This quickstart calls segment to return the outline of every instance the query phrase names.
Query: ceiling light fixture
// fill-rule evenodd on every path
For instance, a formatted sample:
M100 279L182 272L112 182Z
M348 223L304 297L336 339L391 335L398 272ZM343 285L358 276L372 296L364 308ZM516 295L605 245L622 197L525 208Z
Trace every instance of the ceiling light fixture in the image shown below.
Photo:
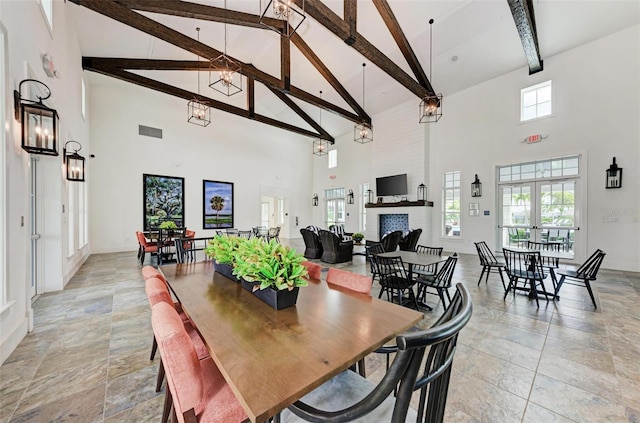
M292 0L269 0L260 17L259 23L270 29L279 33L286 38L290 38L295 32L306 18L304 11L304 0L303 1L302 12L292 7ZM283 22L283 28L279 28L273 25L269 24L269 19L276 19ZM260 10L262 10L262 0L260 0Z
M211 121L211 112L208 103L199 98L200 96L200 73L198 65L197 76L197 96L188 102L188 122L205 127L209 125ZM198 42L199 40L199 34L200 28L196 27ZM197 54L197 59L199 63L200 58Z
M320 137L313 141L313 154L318 156L322 156L328 154L329 142ZM322 109L320 106L319 117L319 124L322 128ZM319 91L320 95L320 98L322 98L322 91Z
M241 68L240 64L233 60L227 56L227 24L225 21L224 26L224 53L210 62L209 81L209 86L219 92L229 97L242 91L242 76L240 72ZM224 5L225 12L227 9L227 2L225 0ZM217 80L216 73L219 72Z
M372 125L369 124L364 121L360 124L356 124L354 127L354 141L364 144L373 141ZM366 64L363 62L362 81L362 107L364 110L365 104L365 68Z
M419 106L419 123L427 123L436 122L442 117L442 94L431 93L424 97ZM432 81L432 26L435 20L431 19L429 20L430 30L430 40L429 61L430 69L429 80Z

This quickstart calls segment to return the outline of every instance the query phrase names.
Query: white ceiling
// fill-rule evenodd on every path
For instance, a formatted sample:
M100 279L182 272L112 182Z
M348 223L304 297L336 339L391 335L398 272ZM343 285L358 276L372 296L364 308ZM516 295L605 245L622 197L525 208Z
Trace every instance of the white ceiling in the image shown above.
M431 83L436 91L446 96L495 77L517 69L528 72L526 58L506 0L387 0L425 71L429 77L429 19L433 17L433 55ZM640 0L537 0L534 5L540 51L543 60L564 51L640 23ZM362 63L366 61L365 86L366 95L365 110L372 116L385 109L414 98L416 102L416 116L419 99L307 15L298 32L357 101L362 103ZM68 2L66 7L72 9L83 56L189 60L197 58L192 54L85 8ZM279 35L272 31L228 25L228 54L279 78L280 64ZM366 38L410 75L411 71L370 0L358 0L358 32ZM351 109L292 44L291 51L291 84L316 95L322 90L322 97L341 107ZM196 38L195 27L201 27L200 36L201 41L219 50L224 50L224 24L149 13L142 13L186 35ZM310 129L298 116L260 84L256 84L256 112ZM170 72L148 71L140 74L196 92L197 80L193 72ZM351 130L352 123L329 113L323 112L323 127L334 137ZM228 98L206 87L207 74L200 74L202 94L241 107L247 107L244 93ZM260 0L228 0L227 8L260 15ZM337 15L342 16L342 0L324 0ZM105 84L118 83L109 78L96 75L89 78L90 84ZM319 109L294 99L312 117L318 119ZM199 0L203 4L224 8L224 0Z

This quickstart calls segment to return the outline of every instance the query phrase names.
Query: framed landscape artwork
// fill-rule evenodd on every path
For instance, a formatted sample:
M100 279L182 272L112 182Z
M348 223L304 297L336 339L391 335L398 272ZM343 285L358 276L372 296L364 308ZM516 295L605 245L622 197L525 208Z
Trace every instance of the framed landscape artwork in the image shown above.
M168 220L174 221L178 227L184 227L184 178L158 175L143 174L143 226L144 230L150 230L157 227L161 222Z
M233 210L234 211L233 183L227 182L203 180L203 229L209 229L232 228L234 224Z

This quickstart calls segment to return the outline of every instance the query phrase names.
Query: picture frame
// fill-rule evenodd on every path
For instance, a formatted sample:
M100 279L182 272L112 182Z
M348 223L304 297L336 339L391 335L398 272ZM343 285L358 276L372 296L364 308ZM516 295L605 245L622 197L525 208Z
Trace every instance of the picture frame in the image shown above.
M178 227L184 227L185 221L184 178L163 175L143 174L143 227L146 232L157 228L160 223L167 220L175 222Z
M469 216L479 216L479 203L469 203Z
M234 227L234 184L231 182L203 180L203 229L221 229Z

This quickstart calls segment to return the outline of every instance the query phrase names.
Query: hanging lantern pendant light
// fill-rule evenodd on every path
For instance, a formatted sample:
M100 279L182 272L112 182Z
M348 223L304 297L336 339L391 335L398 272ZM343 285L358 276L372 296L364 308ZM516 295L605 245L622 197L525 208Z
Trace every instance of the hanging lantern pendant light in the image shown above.
M241 65L232 59L227 54L227 24L224 22L224 53L210 62L209 79L209 87L210 87L228 97L232 96L242 91L242 83L243 79L241 73ZM227 4L225 0L224 5L225 10L227 10Z
M211 112L208 103L200 99L200 72L198 68L197 73L197 96L188 102L188 122L205 127L209 125L211 121ZM196 27L198 42L199 40L199 34L200 28ZM197 59L199 63L199 57L197 54Z
M372 126L364 121L363 122L354 126L354 141L362 144L367 143L373 141ZM363 110L365 106L365 77L364 73L366 64L363 62L362 85L362 93L363 97L362 104Z
M443 97L441 93L437 94L433 93L424 97L419 106L419 123L427 123L436 122L442 117L442 99ZM429 19L430 31L429 70L429 80L432 81L432 39L433 41L432 32L432 26L435 20Z
M329 142L326 140L319 137L313 141L313 154L319 156L327 155L328 153ZM320 108L319 115L319 122L320 128L322 125L322 108ZM320 98L322 98L322 91L319 91L320 95Z

